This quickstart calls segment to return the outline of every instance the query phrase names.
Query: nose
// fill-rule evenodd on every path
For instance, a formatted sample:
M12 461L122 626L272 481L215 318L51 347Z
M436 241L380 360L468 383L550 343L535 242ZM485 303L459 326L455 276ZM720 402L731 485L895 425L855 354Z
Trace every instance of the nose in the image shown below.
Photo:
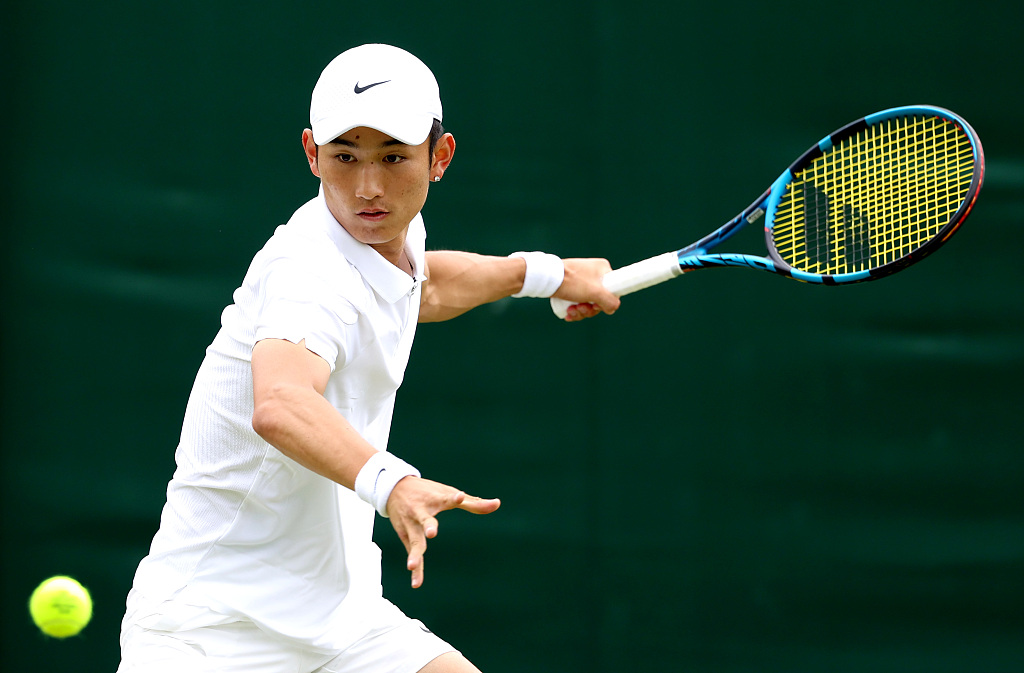
M384 194L383 168L377 161L372 162L366 162L361 165L356 178L355 192L357 197L367 200L371 200Z

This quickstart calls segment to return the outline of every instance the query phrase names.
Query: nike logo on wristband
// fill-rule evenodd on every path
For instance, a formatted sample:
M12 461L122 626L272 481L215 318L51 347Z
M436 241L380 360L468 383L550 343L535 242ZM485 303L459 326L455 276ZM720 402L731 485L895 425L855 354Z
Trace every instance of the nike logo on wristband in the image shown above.
M358 82L355 84L354 91L355 94L360 94L373 87L386 83L390 82L390 79L385 81L378 82L368 85L364 86L360 86Z
M377 487L380 481L381 475L383 475L387 468L380 468L375 479L374 478L374 483L372 491L373 496L376 498L377 491Z

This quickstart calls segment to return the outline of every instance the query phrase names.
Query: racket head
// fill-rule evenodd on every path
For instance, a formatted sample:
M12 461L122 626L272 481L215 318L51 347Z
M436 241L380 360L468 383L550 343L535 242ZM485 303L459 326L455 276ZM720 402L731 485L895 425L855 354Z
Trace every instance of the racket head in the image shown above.
M852 122L821 140L793 163L770 188L765 210L765 235L770 257L779 270L799 280L828 284L854 283L880 278L910 266L938 249L953 235L971 212L984 179L984 155L980 139L967 122L953 112L936 106L918 105L888 109Z

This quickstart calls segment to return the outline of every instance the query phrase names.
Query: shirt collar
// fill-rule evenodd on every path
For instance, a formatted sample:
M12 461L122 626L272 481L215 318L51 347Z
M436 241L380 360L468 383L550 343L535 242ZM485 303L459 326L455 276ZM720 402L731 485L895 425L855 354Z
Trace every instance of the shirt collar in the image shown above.
M358 241L335 219L328 206L321 186L318 197L321 208L321 214L328 233L346 259L355 267L376 293L389 303L394 303L403 297L411 294L417 284L425 279L423 268L425 237L425 230L421 215L417 214L410 223L406 239L406 252L413 266L413 277L408 275L382 257L378 252L368 245Z

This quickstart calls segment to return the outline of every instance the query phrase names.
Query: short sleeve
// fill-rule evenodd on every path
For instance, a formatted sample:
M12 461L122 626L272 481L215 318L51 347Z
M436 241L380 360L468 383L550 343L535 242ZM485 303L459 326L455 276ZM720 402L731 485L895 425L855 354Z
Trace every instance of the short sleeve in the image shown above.
M269 338L284 339L296 344L304 340L306 348L323 358L334 371L338 363L346 361L345 345L359 315L356 306L364 291L356 278L339 274L328 276L317 272L315 266L305 266L289 258L280 258L269 263L263 272L261 298L255 324L255 338L256 342Z

